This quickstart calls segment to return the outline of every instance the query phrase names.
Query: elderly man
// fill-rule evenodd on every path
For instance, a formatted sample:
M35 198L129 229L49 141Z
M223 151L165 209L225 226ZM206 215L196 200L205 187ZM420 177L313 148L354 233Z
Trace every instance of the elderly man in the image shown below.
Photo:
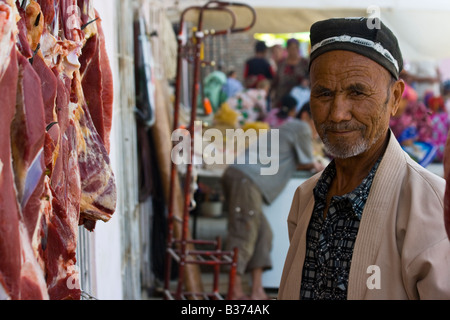
M311 97L310 104L315 126L328 151L335 158L328 167L301 185L295 193L288 219L290 246L286 259L277 299L450 299L450 242L445 233L443 213L444 180L418 165L403 151L389 128L389 119L397 110L405 84L398 78L402 67L402 56L395 35L381 21L378 28L365 18L320 20L311 27L311 56L310 67Z

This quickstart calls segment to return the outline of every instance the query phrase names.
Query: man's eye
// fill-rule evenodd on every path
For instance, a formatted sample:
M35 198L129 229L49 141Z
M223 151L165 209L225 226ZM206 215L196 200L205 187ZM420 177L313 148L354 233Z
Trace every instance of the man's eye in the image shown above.
M351 96L359 96L364 95L364 92L357 90L352 90L350 93Z
M328 91L324 91L320 92L316 95L319 97L330 97L332 96L332 92Z

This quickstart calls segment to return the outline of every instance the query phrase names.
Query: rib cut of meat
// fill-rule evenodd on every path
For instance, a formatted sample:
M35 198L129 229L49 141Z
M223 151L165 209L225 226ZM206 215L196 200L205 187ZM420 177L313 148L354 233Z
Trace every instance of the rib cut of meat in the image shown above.
M82 148L79 154L79 161L82 193L80 209L81 213L81 219L80 223L85 225L88 230L93 230L96 220L108 221L115 210L117 194L115 180L108 154L100 136L96 131L85 103L82 110L83 114L80 118L80 125L85 143L85 148Z
M73 110L70 114L76 119L77 129L80 134L78 136L78 158L82 191L81 195L80 210L81 214L80 224L84 224L87 229L92 231L94 229L96 220L108 221L115 210L117 194L114 175L110 163L109 157L103 142L94 125L90 116L90 112L84 99L79 71L74 73L73 82L73 87L71 97L75 97L76 105L72 101Z
M87 1L79 0L82 11L83 23L97 19L86 33L90 35L83 48L80 60L80 78L75 77L73 81L81 81L81 88L76 87L79 97L78 101L81 106L80 112L80 125L86 147L81 149L79 153L80 173L82 184L81 217L80 224L84 224L88 230L93 230L96 220L108 221L115 210L116 202L116 188L114 175L109 160L109 137L111 129L112 119L113 94L112 73L106 51L103 33L98 13L89 6Z

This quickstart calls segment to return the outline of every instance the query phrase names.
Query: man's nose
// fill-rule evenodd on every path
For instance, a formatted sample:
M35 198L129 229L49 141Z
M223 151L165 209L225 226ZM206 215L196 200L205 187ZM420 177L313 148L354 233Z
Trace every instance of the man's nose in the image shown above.
M344 121L348 121L352 119L352 107L350 101L346 99L344 94L336 94L333 99L330 107L329 116L329 120L334 122L337 123Z

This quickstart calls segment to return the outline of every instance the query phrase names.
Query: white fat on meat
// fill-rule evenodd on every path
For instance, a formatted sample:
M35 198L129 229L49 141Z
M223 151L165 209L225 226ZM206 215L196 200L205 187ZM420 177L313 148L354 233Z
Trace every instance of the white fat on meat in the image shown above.
M37 256L37 260L42 270L45 270L45 261L39 254L39 249L42 244L42 237L40 233L41 232L42 220L44 219L48 220L51 213L53 209L52 206L53 197L50 186L51 182L50 177L46 175L44 178L44 193L41 201L41 205L39 211L38 220L31 241L32 248ZM47 225L47 220L44 224ZM45 243L47 240L45 238Z
M14 48L15 44L13 40L13 35L17 33L16 14L18 15L17 9L15 5L12 7L5 3L0 2L0 79L2 78L5 71L8 67L10 62L10 57L11 49Z
M20 221L19 223L21 246L21 256L22 260L21 273L21 282L23 282L22 278L23 279L28 279L28 281L33 283L38 289L42 299L46 300L50 299L47 290L47 286L42 269L38 262L38 258L32 248L30 239L29 239L27 230L22 221ZM34 296L37 292L33 292ZM21 287L21 292L23 289Z
M79 273L78 268L75 263L76 262L71 259L70 259L66 261L63 257L64 256L60 255L58 261L58 270L57 279L56 281L63 279L67 279L67 287L70 289L80 288L79 279Z
M92 0L89 0L89 4L87 1L83 1L83 8L81 8L81 11L84 12L88 11L88 21L92 21L96 19L96 14L94 6L92 3ZM98 33L97 24L95 23L90 23L90 24L86 26L83 30L83 31L85 35L85 39L89 39L90 38Z
M57 63L58 51L58 46L59 46L57 38L51 34L46 30L45 29L41 37L41 44L40 49L43 56L44 60L47 65L47 66L51 67Z
M78 70L80 69L81 65L79 61L79 57L81 54L81 46L78 46L69 51L63 62L64 71L67 76L71 79L73 79L73 73Z

